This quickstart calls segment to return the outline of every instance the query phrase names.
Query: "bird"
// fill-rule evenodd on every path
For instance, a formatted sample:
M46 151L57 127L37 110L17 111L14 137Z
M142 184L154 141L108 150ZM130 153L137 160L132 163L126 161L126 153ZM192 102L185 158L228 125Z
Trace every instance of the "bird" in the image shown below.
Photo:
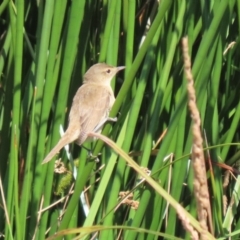
M83 77L83 84L79 88L76 93L73 99L72 105L69 114L69 120L67 129L59 141L53 149L47 155L42 162L43 165L48 162L66 145L70 143L75 141L77 145L81 145L87 140L91 140L88 136L88 132L96 132L100 133L103 126L106 121L115 121L115 118L109 118L109 113L115 101L115 97L112 89L110 84L112 79L117 73L125 68L124 66L119 66L117 67L111 66L105 63L97 63L90 67Z

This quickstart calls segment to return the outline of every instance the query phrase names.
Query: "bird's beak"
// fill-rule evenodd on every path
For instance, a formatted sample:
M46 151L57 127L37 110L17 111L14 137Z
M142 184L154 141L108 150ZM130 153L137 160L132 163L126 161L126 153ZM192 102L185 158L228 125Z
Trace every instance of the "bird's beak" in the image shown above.
M126 68L125 66L119 66L117 67L118 71L120 71Z

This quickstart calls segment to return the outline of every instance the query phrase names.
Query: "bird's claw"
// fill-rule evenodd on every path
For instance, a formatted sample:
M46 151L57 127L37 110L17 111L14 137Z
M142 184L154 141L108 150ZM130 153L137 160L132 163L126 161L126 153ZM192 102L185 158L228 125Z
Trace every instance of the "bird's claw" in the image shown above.
M118 118L116 117L113 118L109 117L108 116L107 121L117 122Z
M91 151L89 151L88 154L88 160L91 161L95 161L96 163L100 162L99 158L97 157L101 155L101 153L100 153L96 156L93 155Z

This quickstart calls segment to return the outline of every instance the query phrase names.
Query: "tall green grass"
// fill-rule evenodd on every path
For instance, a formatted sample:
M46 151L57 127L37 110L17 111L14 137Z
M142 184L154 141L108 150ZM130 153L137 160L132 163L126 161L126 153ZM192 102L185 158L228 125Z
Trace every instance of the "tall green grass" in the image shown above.
M193 189L193 172L191 166L191 151L192 143L191 120L187 105L186 79L184 75L181 45L181 37L188 36L198 106L200 113L206 160L211 160L214 171L207 171L214 232L208 239L225 239L231 235L231 239L238 239L240 226L238 208L239 198L238 175L226 177L227 170L214 163L225 164L237 169L239 162L239 127L240 111L239 78L240 74L239 59L240 2L232 0L222 1L154 1L106 0L102 1L68 0L31 1L23 0L11 1L5 0L0 3L0 130L0 175L2 182L2 189L0 201L0 233L7 239L51 239L55 238L74 239L79 233L81 238L116 239L190 239L190 235L184 227L176 212L177 203L181 204L193 227L200 232ZM118 116L117 123L107 124L102 132L117 144L110 147L100 140L90 146L95 156L101 153L99 162L88 160L87 151L72 144L71 152L75 166L68 161L66 151L62 150L57 157L46 165L41 165L42 160L59 139L61 125L66 129L69 110L74 94L82 82L82 77L88 68L96 62L105 62L115 66L125 65L126 69L113 80L112 85L117 98L111 112L111 116ZM131 199L139 203L138 209L134 209L120 200L119 193L128 191L133 194ZM148 168L151 176L141 183L139 167ZM60 157L65 166L61 174L55 172L55 161ZM137 165L135 170L124 153L129 153ZM74 166L78 169L76 179L72 178L71 174ZM85 190L86 205L79 196ZM53 206L46 208L63 197L68 197ZM74 183L73 192L69 193L70 185ZM85 214L84 209L88 206L89 212ZM163 138L158 142L164 132Z

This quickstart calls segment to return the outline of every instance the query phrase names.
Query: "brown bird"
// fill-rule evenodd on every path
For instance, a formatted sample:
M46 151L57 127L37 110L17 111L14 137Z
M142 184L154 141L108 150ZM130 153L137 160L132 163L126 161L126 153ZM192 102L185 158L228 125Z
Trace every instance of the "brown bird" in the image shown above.
M87 140L89 132L100 132L105 122L109 120L116 120L108 117L112 106L115 100L114 94L112 89L110 85L111 79L115 76L117 72L125 68L126 67L116 67L110 66L104 63L99 63L92 66L85 74L83 78L83 84L78 90L73 99L73 102L70 110L69 117L69 122L67 130L57 144L43 160L42 164L46 163L52 159L64 146L74 141L79 145L83 144L83 142Z

